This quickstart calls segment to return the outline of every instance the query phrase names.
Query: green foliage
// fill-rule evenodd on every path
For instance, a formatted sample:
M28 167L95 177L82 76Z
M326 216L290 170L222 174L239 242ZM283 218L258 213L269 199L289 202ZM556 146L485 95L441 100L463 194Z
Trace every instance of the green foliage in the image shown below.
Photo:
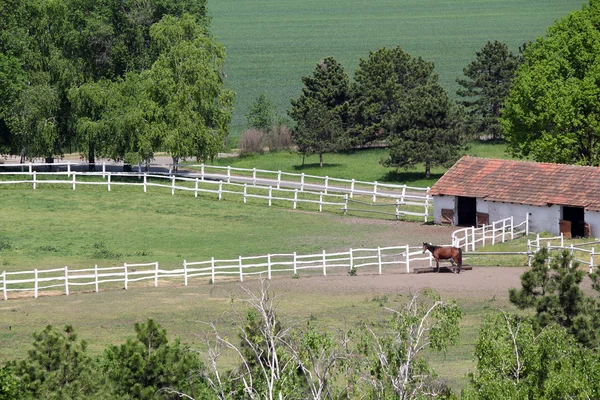
M197 354L186 349L176 340L173 344L169 344L166 332L161 326L149 318L146 323L135 323L136 339L128 339L126 343L120 346L111 345L105 351L102 365L102 369L114 386L114 391L119 395L134 399L177 399L181 397L175 392L184 392L193 397L202 398L207 395L206 387L198 372L202 370L203 366Z
M34 335L33 349L28 352L28 357L13 364L14 374L25 397L35 399L41 398L54 399L81 399L104 398L103 387L93 361L86 353L87 343L79 340L72 327L68 324L61 332L49 324L44 330Z
M256 99L250 107L248 113L246 114L247 124L248 128L254 128L263 131L266 135L273 128L277 114L274 105L269 100L263 92Z
M600 95L600 88L597 83L600 78L600 65L597 55L600 50L600 1L590 0L588 5L555 22L547 31L546 35L527 45L524 50L525 62L517 71L502 114L501 122L512 153L520 157L528 157L541 162L552 162L599 166L600 162L600 111L597 100Z
M512 79L517 68L523 60L519 57L514 55L509 51L507 44L497 41L492 42L488 41L480 51L476 52L476 59L463 69L466 79L457 78L457 82L462 88L457 91L458 95L464 98L460 103L468 109L469 122L473 131L478 134L494 140L502 139L502 129L498 120L501 114L501 106L508 95Z
M596 347L600 344L600 305L597 299L585 295L580 286L586 274L578 268L578 263L574 261L568 251L563 251L551 261L550 266L545 265L549 255L547 248L543 248L536 254L532 263L532 268L521 276L522 289L510 289L509 293L510 301L521 308L534 308L536 313L533 319L534 325L538 332L548 325L559 324L575 337L578 342L585 346ZM593 274L592 278L596 288L597 276Z
M399 46L392 49L385 47L370 53L367 59L360 59L359 66L354 75L355 83L352 89L352 105L351 110L353 125L349 131L354 144L363 144L374 140L387 138L393 131L389 126L389 120L397 114L402 112L401 108L408 92L414 89L437 81L437 75L433 74L434 64L423 60L421 57L416 58L411 56Z
M390 167L414 168L417 164L424 164L426 178L429 178L432 166L440 166L449 167L460 157L465 149L466 140L461 130L462 116L449 99L443 88L437 82L425 85L418 86L405 93L402 102L398 104L396 113L387 117L389 121L389 158L382 161L383 165Z
M422 352L428 348L440 351L455 343L460 334L459 323L462 317L462 312L455 302L444 302L433 290L415 294L403 310L392 310L394 315L388 324L386 332L378 333L372 328L365 326L358 344L358 350L362 356L359 372L369 384L364 388L368 398L394 398L415 399L430 396L441 398L455 398L452 392L443 381L437 380L437 375L422 356Z
M549 325L540 331L536 330L534 321L503 313L495 313L485 318L476 344L475 355L477 362L477 371L471 375L471 382L461 395L461 399L563 399L567 398L590 399L600 397L600 360L597 353L580 345L565 329L555 324Z
M348 271L348 275L351 276L357 276L357 269L354 267L353 267Z
M11 366L0 367L0 400L12 400L25 397L23 393L18 393L20 392L17 378L13 374Z
M292 135L300 153L304 155L319 154L319 165L323 167L323 154L327 152L335 152L347 149L349 145L346 135L346 129L348 122L348 103L350 94L349 79L342 66L332 57L328 57L317 64L312 76L306 76L302 78L304 85L301 96L291 101L292 107L289 114L297 123Z

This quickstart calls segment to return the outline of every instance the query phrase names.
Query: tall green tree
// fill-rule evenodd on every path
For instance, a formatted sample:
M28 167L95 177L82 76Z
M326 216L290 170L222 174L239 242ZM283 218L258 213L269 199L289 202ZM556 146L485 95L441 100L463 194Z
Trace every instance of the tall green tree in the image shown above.
M87 353L87 342L80 340L70 325L65 326L63 330L59 330L49 325L42 331L34 334L33 349L28 352L28 356L23 360L13 363L12 368L24 398L37 399L92 399L105 397L108 389L102 385L101 379L93 361Z
M509 292L510 301L522 309L534 308L536 313L533 319L534 325L538 331L553 323L562 326L583 345L590 347L597 347L600 343L600 304L596 298L585 295L580 286L586 275L584 271L578 269L578 265L568 251L561 252L557 257L553 257L549 266L545 263L549 256L547 248L542 248L534 257L531 269L525 272L521 277L522 289L511 288ZM598 290L598 277L595 273L591 275L593 287Z
M388 48L382 48L370 53L367 59L360 59L359 64L354 76L355 83L352 87L352 96L351 107L352 125L349 130L350 136L353 144L358 145L377 140L387 139L390 133L389 126L389 119L397 114L409 91L417 87L436 82L438 77L434 72L434 64L419 58L414 58L398 46L392 49Z
M432 166L448 166L453 164L462 154L465 144L465 137L462 130L462 116L459 111L449 99L444 89L436 83L426 85L417 86L406 93L395 114L389 116L387 123L389 154L389 158L383 160L382 164L387 167L406 168L413 168L418 164L424 164L426 177L429 178Z
M252 128L260 130L267 135L275 124L277 115L275 107L269 100L264 93L261 93L251 105L247 114L246 113L247 124L248 128Z
M323 153L342 151L349 148L349 142L345 133L347 128L349 117L349 106L350 92L349 79L342 66L334 57L328 57L318 63L311 76L306 76L302 78L304 85L300 97L291 101L292 107L288 114L295 121L297 125L292 134L294 140L302 154L319 154L320 166L323 167Z
M502 113L501 123L512 154L521 157L529 157L537 161L600 166L600 84L600 60L597 55L600 51L600 0L590 0L588 5L555 22L547 31L545 36L526 46L524 53L525 62L517 71Z
M208 398L207 386L203 381L200 373L203 366L197 354L186 350L177 339L174 343L169 343L166 331L152 319L148 319L145 323L135 323L136 338L127 340L125 344L118 346L112 345L105 349L102 369L112 384L116 394L132 399L178 399L182 397L178 393L185 393L194 398Z
M469 64L463 71L466 78L458 78L457 82L463 87L456 92L463 100L458 102L466 107L469 118L469 123L472 129L476 134L496 140L503 138L502 129L498 119L501 115L501 107L509 92L511 82L517 67L521 64L522 58L510 52L507 45L498 41L492 42L488 41L480 51L476 52L476 59Z

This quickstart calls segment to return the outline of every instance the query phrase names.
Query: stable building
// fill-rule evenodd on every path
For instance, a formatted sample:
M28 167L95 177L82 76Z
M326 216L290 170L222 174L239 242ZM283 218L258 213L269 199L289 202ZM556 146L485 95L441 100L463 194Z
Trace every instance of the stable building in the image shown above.
M530 231L537 232L549 232L557 235L561 232L567 237L579 237L600 236L600 168L594 167L483 158L464 156L454 166L450 168L430 190L434 204L434 223L464 226L478 226L513 216L518 224L528 216Z

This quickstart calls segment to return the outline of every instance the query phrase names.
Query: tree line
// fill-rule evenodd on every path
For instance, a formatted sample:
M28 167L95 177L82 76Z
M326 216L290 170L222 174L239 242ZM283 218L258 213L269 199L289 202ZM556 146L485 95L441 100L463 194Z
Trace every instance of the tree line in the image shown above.
M398 308L388 308L384 299L380 304L388 313L388 319L359 323L334 331L316 328L310 321L285 321L278 312L275 298L264 280L255 292L245 288L244 307L236 307L219 322L203 322L204 329L199 332L200 343L193 347L169 341L165 330L152 319L134 325L135 337L120 345L109 345L99 357L91 357L87 352L87 341L79 339L71 325L60 329L50 326L35 334L32 348L23 359L7 363L0 368L0 399L224 399L457 399L458 395L447 385L443 371L435 371L427 361L426 352L445 350L459 340L462 311L456 302L444 300L432 290L421 290L406 296L406 303ZM482 323L474 351L476 366L459 397L465 399L529 399L600 398L600 303L597 297L584 292L580 287L586 275L566 250L548 264L549 251L545 248L535 255L531 269L521 276L521 288L508 290L509 300L517 306L534 312L514 314L499 310L489 312ZM598 274L591 274L590 279L592 289L600 291ZM234 335L222 333L223 325L233 326Z
M175 159L193 157L202 160L213 158L222 145L230 123L234 94L223 86L222 68L225 56L224 48L209 33L209 20L205 0L102 1L82 0L1 0L0 7L2 17L0 28L0 153L21 155L22 160L42 157L50 160L69 152L79 152L92 164L98 156L133 164L152 159L156 151L166 151Z

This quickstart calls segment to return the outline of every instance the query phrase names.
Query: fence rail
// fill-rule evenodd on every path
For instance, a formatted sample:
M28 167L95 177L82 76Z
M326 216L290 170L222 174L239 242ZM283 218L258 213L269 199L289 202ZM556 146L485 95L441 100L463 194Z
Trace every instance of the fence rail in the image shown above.
M277 181L254 180L247 182L237 182L230 180L231 174L216 180L214 175L205 174L203 169L201 175L179 175L141 172L110 172L103 163L101 172L89 172L75 171L75 164L22 164L26 171L0 172L0 176L6 177L0 184L31 184L34 189L43 184L69 184L75 190L78 185L106 185L108 192L115 185L143 186L144 192L150 187L170 188L173 194L177 191L193 191L196 197L201 193L217 194L219 201L225 193L243 197L244 204L251 198L267 200L270 207L277 200L293 204L295 210L298 203L310 203L318 205L320 212L324 206L333 206L345 213L349 211L359 213L376 212L394 216L398 219L402 216L412 216L421 217L427 222L432 199L427 195L421 197L412 195L404 188L399 198L394 194L377 192L377 182L374 193L356 190L349 193L333 190L333 186L327 186L327 179L324 186L304 185L293 187L281 184L281 178ZM362 202L356 199L349 200L355 204L368 205L369 208L348 207L348 200L354 194L373 195L373 203ZM37 171L34 167L46 167L50 165L58 168L65 167L65 171L55 171L49 172ZM137 178L140 182L120 181L114 178ZM375 204L375 196L383 197L387 202ZM102 180L90 181L88 177L102 177ZM388 211L373 209L381 206L387 207ZM169 181L169 184L153 182L153 180ZM387 188L393 185L382 185ZM67 177L62 179L57 177Z
M493 245L497 243L502 243L508 240L512 240L520 236L529 236L529 218L528 213L524 221L515 225L513 217L506 218L477 228L473 227L464 228L457 230L452 233L452 240L453 246L460 247L467 251L475 251L477 246L483 247L487 244Z
M134 264L126 263L121 266L85 268L72 268L68 267L45 270L37 269L28 271L10 272L4 271L1 276L1 290L4 300L8 300L10 292L27 292L37 298L42 291L58 291L68 295L77 287L87 287L98 293L100 286L117 283L127 290L131 283L147 280L158 286L159 281L178 279L182 279L184 286L188 285L190 279L208 279L212 284L221 278L233 278L243 282L245 277L256 275L265 275L269 280L275 274L287 274L294 276L304 271L314 271L325 276L336 271L349 271L353 269L369 269L383 275L385 269L398 273L410 273L415 266L433 266L433 259L430 253L423 254L422 247L407 246L352 249L344 252L329 253L325 251L316 254L300 255L296 253L286 254L271 254L222 260L211 259L207 261L193 262L184 261L182 268L172 269L161 269L158 262Z

